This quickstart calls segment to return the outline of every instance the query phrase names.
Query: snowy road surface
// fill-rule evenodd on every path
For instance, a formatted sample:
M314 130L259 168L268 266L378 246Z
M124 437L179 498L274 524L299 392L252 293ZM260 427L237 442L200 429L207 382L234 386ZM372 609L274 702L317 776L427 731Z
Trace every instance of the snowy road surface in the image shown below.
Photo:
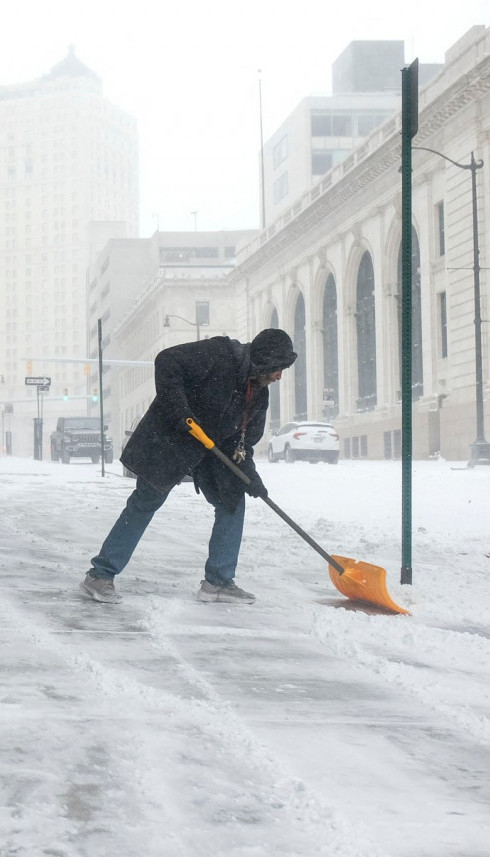
M0 628L2 651L0 666L0 856L9 857L379 857L490 857L490 540L488 512L490 468L463 469L442 461L414 463L414 586L400 586L400 464L395 462L342 462L336 467L258 463L271 497L330 552L352 556L387 567L390 594L413 612L411 618L353 609L329 582L324 561L259 500L249 500L237 582L258 595L255 606L196 603L213 512L188 483L179 487L156 516L127 569L116 582L125 600L119 605L94 604L78 590L79 581L134 485L115 462L103 480L98 466L79 462L70 466L4 457L0 459L1 569Z

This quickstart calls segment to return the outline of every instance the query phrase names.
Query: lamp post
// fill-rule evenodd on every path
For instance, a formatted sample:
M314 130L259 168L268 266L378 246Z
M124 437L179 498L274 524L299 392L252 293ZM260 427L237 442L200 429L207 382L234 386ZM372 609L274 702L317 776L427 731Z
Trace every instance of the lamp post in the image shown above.
M197 330L197 341L201 340L200 339L200 321L193 322L179 315L167 314L164 321L164 327L170 328L170 318L176 318L182 320L191 325L195 326Z
M490 444L486 441L484 433L483 378L482 364L481 311L480 288L480 275L477 202L476 179L476 171L482 168L484 164L483 160L476 161L472 150L470 164L460 164L442 153L430 148L418 146L412 148L430 152L443 158L458 168L471 171L472 208L473 250L474 311L475 339L475 367L476 389L476 438L470 447L470 460L467 466L474 467L477 463L490 464Z

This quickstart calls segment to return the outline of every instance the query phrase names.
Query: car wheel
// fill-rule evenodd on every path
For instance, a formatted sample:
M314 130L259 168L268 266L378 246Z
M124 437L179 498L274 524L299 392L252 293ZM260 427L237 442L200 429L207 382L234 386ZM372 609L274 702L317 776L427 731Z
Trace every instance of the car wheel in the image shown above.
M317 458L313 458L308 460L310 464L315 464L319 463L319 459Z
M338 462L339 457L339 453L337 450L336 452L332 452L328 454L326 459L327 463L332 464L337 464Z
M59 461L59 455L54 445L52 443L51 448L51 461L55 461L55 462Z
M100 457L98 454L92 454L91 457L92 463L97 464L99 463Z
M284 455L286 463L290 463L291 464L295 462L296 458L294 453L291 449L289 445L286 445L284 453Z
M276 463L278 459L277 459L276 455L274 455L272 446L270 445L269 444L268 451L268 461L271 463Z
M63 464L69 464L70 462L70 456L65 447L63 445L61 452L61 459Z
M104 458L105 463L110 464L114 463L113 462L113 453L111 452L106 452Z

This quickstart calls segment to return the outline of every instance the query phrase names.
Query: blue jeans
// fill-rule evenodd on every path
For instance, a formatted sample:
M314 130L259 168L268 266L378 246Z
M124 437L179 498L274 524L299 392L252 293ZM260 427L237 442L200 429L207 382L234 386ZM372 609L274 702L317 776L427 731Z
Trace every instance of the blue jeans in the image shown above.
M98 555L91 559L93 568L89 571L92 576L111 580L125 568L154 514L164 504L169 492L159 492L139 477L135 489L128 499L126 506L105 540ZM220 504L215 507L215 518L209 545L209 554L205 566L205 579L214 585L222 585L234 579L242 535L245 507L245 499L243 495L234 513L230 513Z

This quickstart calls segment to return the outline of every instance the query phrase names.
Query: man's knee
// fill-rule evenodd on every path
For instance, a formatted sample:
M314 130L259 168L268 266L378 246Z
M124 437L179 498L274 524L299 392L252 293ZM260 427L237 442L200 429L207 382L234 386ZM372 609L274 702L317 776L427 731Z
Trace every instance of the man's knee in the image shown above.
M169 492L161 492L142 480L138 479L137 486L128 501L128 507L133 508L142 513L148 514L155 511L161 507L165 501Z

